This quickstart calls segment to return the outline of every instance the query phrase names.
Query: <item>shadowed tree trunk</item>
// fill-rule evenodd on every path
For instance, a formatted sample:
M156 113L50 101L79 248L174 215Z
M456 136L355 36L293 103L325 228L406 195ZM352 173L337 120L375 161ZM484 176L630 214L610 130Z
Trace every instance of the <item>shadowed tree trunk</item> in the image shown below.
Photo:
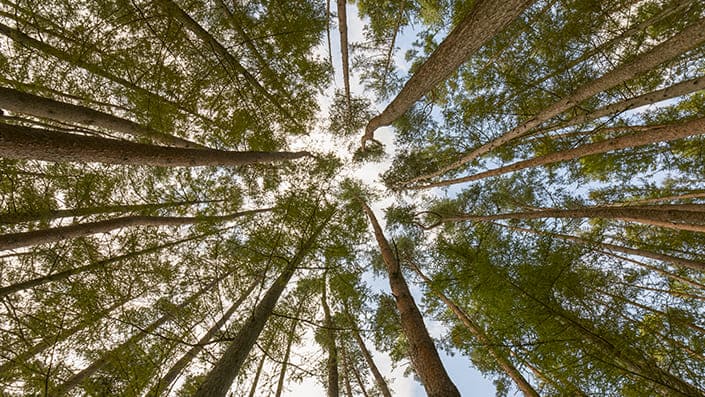
M71 124L78 124L90 126L94 126L140 138L146 138L155 142L171 146L186 148L206 148L201 145L182 138L160 132L132 121L114 116L103 112L80 106L41 97L9 88L0 87L0 109L63 122Z
M401 326L409 344L409 355L415 371L419 377L429 397L447 397L460 396L460 394L448 375L438 354L433 341L428 333L421 314L413 299L402 273L399 263L382 230L373 212L364 201L359 200L372 225L377 242L387 269L392 295L394 296L401 320Z
M0 235L0 250L4 250L54 242L101 233L105 233L125 227L144 226L177 226L190 225L203 222L227 222L244 216L271 211L271 207L266 209L250 210L222 216L182 217L138 216L129 216L94 222L33 231Z
M263 353L256 370L255 377L251 386L250 391L248 395L248 397L256 397L256 392L259 381L262 371L265 362L267 357L266 354Z
M326 275L324 275L323 281L321 301L324 315L324 320L326 336L325 345L327 352L328 350L327 365L327 393L328 397L339 397L339 391L338 357L336 343L336 333L333 327L329 306L327 301L326 284Z
M97 137L86 136L0 123L0 157L17 160L40 160L54 162L80 162L89 163L94 162L110 164L161 166L166 167L183 166L187 167L208 166L237 166L260 163L267 163L290 160L310 156L309 152L265 152L245 151L239 152L210 149L191 149L159 146Z
M291 353L291 349L293 344L294 339L297 325L298 325L298 321L292 319L288 334L286 347L285 352L283 359L276 390L275 397L281 397L283 391L286 378L287 369ZM298 317L300 313L300 309L304 306L300 305L295 317Z
M349 113L351 110L351 94L350 89L349 66L348 32L347 27L347 21L346 0L337 0L338 26L340 37L341 54L342 64L342 71L347 110Z
M365 360L373 375L376 384L383 397L392 397L392 395L386 381L379 370L364 342L357 328L357 323L352 320L352 316L348 315L351 322L351 332Z
M367 140L374 139L374 131L383 126L389 125L404 114L411 106L437 85L443 81L454 72L476 51L513 21L531 4L534 0L510 0L499 2L491 0L477 0L468 13L407 82L402 89L381 114L370 120L362 140L363 149Z

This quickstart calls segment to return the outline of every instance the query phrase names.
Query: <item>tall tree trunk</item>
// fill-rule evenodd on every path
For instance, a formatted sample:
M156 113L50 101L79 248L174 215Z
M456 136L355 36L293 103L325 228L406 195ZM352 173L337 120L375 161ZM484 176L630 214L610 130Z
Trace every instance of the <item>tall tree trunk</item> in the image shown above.
M673 229L700 232L705 232L705 205L695 205L696 208L684 207L677 205L662 205L657 206L607 207L586 207L575 209L542 209L528 212L506 213L491 215L461 215L449 217L444 217L430 228L449 222L467 221L478 222L511 219L573 218L596 218L613 219L628 222L633 222Z
M350 378L350 370L346 353L344 345L341 342L340 353L341 361L343 372L343 381L345 388L347 397L353 397L353 393Z
M384 65L384 69L382 75L382 82L381 86L386 88L387 82L387 78L391 71L393 66L392 58L394 53L397 37L401 29L402 22L404 18L404 12L406 5L406 0L401 0L400 3L398 13L396 17L395 25L390 44L385 59Z
M347 108L347 112L351 112L351 94L350 87L349 64L348 34L347 25L346 0L337 0L338 26L340 36L340 40L342 64L342 70L345 94Z
M352 320L352 316L348 315L352 324L351 331L356 342L365 360L373 375L376 384L383 397L392 397L392 395L386 381L379 370L364 342L357 328L357 323Z
M410 265L424 281L431 290L454 314L483 347L484 346L502 369L515 383L517 387L521 390L526 397L541 397L538 393L508 358L494 346L490 339L481 326L472 321L466 313L443 293L431 288L431 281L420 269L415 263L409 261Z
M294 338L298 321L292 319L287 339L287 342L284 357L283 359L276 390L275 397L281 397L284 388L284 384L286 379L286 373L289 361ZM295 317L298 317L300 310L304 305L300 305Z
M256 397L256 394L257 388L262 371L265 362L267 357L266 354L263 353L256 370L254 379L249 392L248 397Z
M324 316L324 322L326 335L325 346L328 352L327 365L327 397L339 397L339 392L338 357L336 343L336 333L333 327L330 310L327 300L326 285L326 275L324 274L321 300Z
M65 382L57 387L54 391L56 395L65 395L88 378L104 367L112 361L118 352L122 351L138 343L143 339L155 331L161 326L174 319L174 313L166 313L137 333L133 335L126 341L109 351L102 354L99 358L86 368L71 377ZM230 274L224 274L206 285L179 304L174 310L178 313L201 297L204 293L208 292Z
M0 288L0 299L9 294L38 286L43 284L67 279L71 276L99 269L111 264L149 253L156 252L186 242L192 241L224 231L222 229L216 231L189 237L156 246L106 259L87 265L74 268L25 281Z
M655 197L634 198L627 201L625 201L614 203L607 204L610 206L628 206L646 204L665 201L684 200L696 198L705 198L705 191L691 190L690 193L675 194L667 196Z
M122 204L106 205L69 209L62 209L46 210L35 212L21 212L0 214L0 224L13 224L25 222L40 221L47 221L62 218L87 216L99 214L114 213L120 213L142 211L150 211L160 209L187 205L220 202L225 200L190 200L188 201L183 201L148 204Z
M401 270L399 263L382 230L373 212L365 202L360 199L360 203L370 221L385 264L387 269L392 295L394 296L401 320L401 328L409 343L409 353L412 364L424 387L429 397L447 397L460 396L459 392L448 375L424 323L423 318L410 292Z
M203 166L237 166L260 163L266 163L289 160L310 156L309 152L262 152L248 151L236 152L211 149L191 149L159 146L97 137L86 136L0 123L0 157L18 160L32 159L53 162L94 162L110 164L135 165L145 165L169 167L180 166L190 167Z
M302 243L297 253L289 262L281 274L274 282L263 298L257 305L250 316L220 359L208 374L194 396L199 397L224 397L231 385L269 318L278 300L295 271L312 247L334 213L332 211L327 218L322 222L306 241Z
M697 47L705 41L705 19L701 19L667 40L637 57L633 60L619 66L600 77L581 86L568 96L563 98L541 111L533 117L504 134L464 155L458 160L447 166L442 167L437 171L419 176L406 182L411 183L439 176L449 171L456 169L502 145L526 134L543 123L599 93L623 83L664 63L685 52Z
M0 87L0 108L14 112L63 122L71 124L78 124L90 126L94 126L140 138L146 138L158 143L183 148L206 148L201 145L182 138L160 132L132 121L114 116L110 114L85 107L62 102L34 95L9 88Z
M364 380L362 378L360 373L358 369L354 363L349 362L351 361L346 361L355 378L356 381L360 387L362 393L364 397L369 397L369 395L366 389ZM348 357L347 355L346 358Z
M14 249L33 245L50 243L95 234L108 232L125 227L144 226L180 226L206 222L227 222L243 216L251 215L263 212L271 211L271 207L266 209L250 210L222 216L184 217L138 216L129 216L106 220L33 231L0 235L0 250Z
M598 154L629 148L643 146L659 142L666 142L692 136L705 134L705 117L682 123L670 125L659 125L639 133L618 137L580 146L573 149L565 150L526 160L521 161L502 167L459 178L430 183L425 185L409 187L413 189L423 189L438 187L479 180L520 170L566 161L572 160L591 155Z
M380 115L373 118L368 124L362 140L363 149L367 140L374 139L374 131L383 126L389 125L404 114L410 107L432 89L453 73L476 51L513 21L531 4L534 0L509 0L501 2L490 0L477 0L467 14L409 80L398 94Z

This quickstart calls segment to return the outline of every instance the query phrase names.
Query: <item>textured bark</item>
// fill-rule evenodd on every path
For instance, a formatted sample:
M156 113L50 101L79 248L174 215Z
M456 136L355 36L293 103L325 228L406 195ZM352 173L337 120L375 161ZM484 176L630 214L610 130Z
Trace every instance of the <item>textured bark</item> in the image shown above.
M297 268L305 257L332 216L332 212L301 246L296 254L288 263L286 267L254 309L251 315L237 334L220 359L208 374L194 396L199 397L225 397L231 385L269 318L278 300Z
M0 87L0 108L14 112L59 121L66 123L100 127L111 131L118 132L141 138L146 138L155 142L171 146L186 148L205 148L203 146L179 137L163 133L129 120L117 117L107 113L84 107L37 96L9 88Z
M679 124L671 125L660 125L635 134L618 137L576 147L576 148L553 153L531 159L520 161L510 165L459 178L430 183L425 185L409 187L411 189L423 189L438 187L479 180L516 171L560 162L572 160L591 155L604 153L623 149L686 138L692 136L705 134L705 118L701 118Z
M508 358L494 346L482 328L477 324L458 306L444 294L441 291L431 290L454 314L463 324L477 340L480 344L484 346L502 369L514 382L520 391L527 397L540 397L539 393L530 384ZM414 270L422 278L430 289L431 281L420 269L416 264L411 264Z
M271 211L271 207L266 209L252 210L221 216L183 217L139 216L129 216L106 220L33 231L0 235L0 250L13 249L40 244L44 244L101 233L105 233L125 227L144 226L177 226L190 225L203 222L227 222L243 216L251 215L263 212Z
M376 384L383 397L393 397L386 382L373 359L372 355L367 348L357 328L357 324L353 324L352 329L352 333L359 348L365 360L373 375Z
M667 40L635 58L635 59L619 66L600 77L578 88L571 94L563 98L541 111L529 120L524 122L497 138L465 154L458 160L434 172L416 177L406 183L410 183L439 176L447 172L458 168L508 142L525 135L543 123L599 93L623 83L662 64L687 51L697 47L705 41L705 19L701 19Z
M441 218L439 222L430 227L434 227L447 222L471 221L477 222L512 219L573 218L597 218L612 219L645 224L678 230L705 232L705 205L689 205L685 207L678 205L662 205L657 206L607 207L585 207L577 209L542 209L528 212L508 213L489 215L461 215Z
M159 146L72 134L0 123L0 157L18 160L40 160L54 162L95 162L109 164L160 166L167 167L182 166L186 167L209 166L236 166L292 160L311 155L307 152L258 152L250 151L236 152L208 149L191 149Z
M109 265L115 263L149 253L156 252L169 247L175 246L182 243L199 239L223 231L219 231L202 234L156 246L114 257L83 266L62 271L0 288L0 298L4 297L9 294L38 286L43 284L67 279L71 276L99 269Z
M347 25L346 0L337 0L338 26L340 36L340 40L342 64L342 70L347 109L348 113L351 109L351 96L350 87L349 64L348 35Z
M161 326L174 319L174 313L166 313L137 333L133 335L126 341L109 351L102 354L99 358L86 368L71 377L65 382L57 387L51 395L65 395L85 380L110 363L116 355L116 353L130 348L155 331ZM175 308L175 313L178 313L201 297L205 293L209 291L225 278L229 274L225 274L209 283L186 299Z
M499 2L491 0L477 0L473 7L458 25L443 41L427 60L423 63L398 94L381 114L372 119L367 126L362 141L363 149L367 140L374 139L374 131L383 126L389 125L404 114L410 107L438 84L442 82L455 71L476 51L513 21L531 4L534 0L510 0Z
M183 370L190 364L190 362L200 354L208 343L215 337L220 330L229 320L232 316L260 282L260 280L256 278L241 295L209 330L206 334L201 337L195 346L188 350L178 361L174 363L166 374L160 379L157 382L147 394L148 397L157 397L168 393L172 384Z
M373 212L365 202L359 200L370 221L385 264L387 269L392 295L394 296L401 320L401 328L409 343L409 353L412 364L416 373L419 377L429 397L447 397L460 396L459 392L447 373L424 323L422 315L416 305L401 271L400 265L381 228Z
M188 201L169 202L165 203L121 205L122 204L96 206L70 209L62 209L48 210L33 212L21 212L0 214L0 224L12 224L24 222L41 221L45 221L70 217L78 217L110 213L120 213L142 211L148 211L179 206L218 202L221 202L225 200L192 200Z
M339 393L338 354L336 344L336 333L333 327L329 306L327 301L326 284L326 278L324 277L323 282L321 302L323 310L326 336L325 347L328 352L327 363L327 386L326 388L328 397L338 397Z

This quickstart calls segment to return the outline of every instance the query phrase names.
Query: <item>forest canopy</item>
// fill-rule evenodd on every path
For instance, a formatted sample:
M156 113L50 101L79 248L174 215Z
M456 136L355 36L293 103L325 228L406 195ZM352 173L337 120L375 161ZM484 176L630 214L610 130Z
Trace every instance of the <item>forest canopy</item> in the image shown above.
M0 394L10 396L281 396L306 379L331 396L399 396L389 365L416 380L430 397L475 395L450 374L448 355L460 356L468 373L473 369L494 383L497 396L705 396L705 3L699 0L363 0L351 1L107 0L0 0Z

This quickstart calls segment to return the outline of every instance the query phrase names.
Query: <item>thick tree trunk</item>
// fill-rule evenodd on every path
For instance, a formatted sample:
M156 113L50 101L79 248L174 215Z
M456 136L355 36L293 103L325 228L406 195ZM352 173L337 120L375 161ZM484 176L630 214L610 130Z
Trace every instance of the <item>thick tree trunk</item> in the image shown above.
M43 284L67 279L71 276L99 269L111 264L150 253L159 251L169 247L175 246L182 243L199 239L223 231L218 229L218 231L194 236L174 241L138 251L132 252L103 260L87 265L62 271L0 288L0 299L9 294L38 286Z
M159 146L72 134L0 123L0 157L17 160L40 160L52 162L94 162L110 164L160 166L166 167L183 166L187 167L208 166L237 166L260 163L267 163L290 160L310 156L309 152L258 152L250 151L236 152L208 149L191 149Z
M271 211L271 207L266 209L252 210L221 216L183 217L139 216L129 216L94 222L33 231L0 235L0 250L7 250L40 244L44 244L101 233L105 233L125 227L144 226L177 226L190 225L203 222L227 222L243 216L251 215L263 212Z
M381 114L372 119L367 126L362 141L363 149L367 140L374 139L374 131L383 126L389 125L404 114L411 106L437 85L443 81L455 71L476 51L513 21L531 4L534 0L510 0L499 2L491 0L477 0L473 7L458 25L443 41L427 60L423 63L398 94Z
M469 182L530 168L566 161L573 160L590 155L599 154L629 148L686 138L692 136L705 134L705 117L679 124L671 125L659 125L639 133L618 137L576 147L576 148L553 153L531 159L520 161L510 165L459 178L430 183L425 185L409 187L411 189L425 189L435 187L447 186L460 183Z
M134 137L150 139L155 142L171 146L186 148L205 148L205 147L182 138L160 132L132 121L114 116L110 114L84 107L41 97L9 88L0 87L0 108L14 112L59 121L66 123L100 127L112 131L127 134Z
M474 323L466 313L443 293L432 289L432 291L455 315L478 341L483 346L489 351L491 355L506 374L513 380L520 391L527 397L541 397L538 393L509 359L496 348L485 333L481 326ZM423 273L417 265L412 263L412 267L430 288L431 284L431 280Z
M337 0L338 26L340 36L340 40L342 64L342 70L347 110L349 113L351 110L351 94L350 87L349 64L348 34L347 25L346 0Z
M106 205L80 208L47 210L35 212L21 212L0 214L0 224L13 224L25 222L40 221L47 221L61 218L89 216L98 214L117 213L135 212L140 211L151 211L160 209L188 205L221 202L225 200L191 200L189 201L167 202L167 203L120 205L122 204Z
M373 375L376 384L383 397L392 397L392 395L386 381L379 370L364 342L357 328L357 323L352 323L352 333L365 360Z
M323 282L321 302L323 310L326 336L325 347L328 352L327 365L327 386L326 388L328 397L339 397L339 391L338 357L336 343L336 333L333 327L330 310L327 300L326 285L326 278L324 275Z
M274 282L262 299L257 305L250 316L220 359L208 374L194 396L199 397L225 397L231 385L269 318L278 300L297 268L308 253L318 237L325 227L332 216L332 211L328 218L324 220L304 243L300 247L297 253L289 262L281 274Z
M148 397L157 397L166 394L170 389L172 384L180 374L198 354L202 352L206 344L211 341L232 316L260 282L260 280L256 278L241 295L209 330L206 334L201 337L195 346L188 350L169 370L150 390L147 394Z
M410 292L401 270L399 263L382 230L373 212L365 202L359 200L370 221L385 264L387 268L391 290L400 314L402 330L409 343L409 353L412 364L424 387L429 397L447 397L460 396L459 392L448 375L424 323L423 318Z
M174 313L166 313L137 333L133 335L126 341L109 351L102 354L99 358L86 368L71 377L65 382L56 388L53 395L66 395L74 388L79 385L85 380L110 363L116 357L116 353L124 350L138 343L143 339L174 318ZM178 313L201 297L205 293L209 291L229 274L225 274L209 283L186 299L173 310Z
M705 19L701 19L674 36L637 57L633 60L617 67L611 71L577 89L571 94L546 108L529 120L524 122L506 133L464 155L458 160L434 172L416 177L406 183L411 183L439 176L447 172L458 168L502 145L526 134L543 123L599 93L623 83L664 63L685 52L697 47L705 41Z

